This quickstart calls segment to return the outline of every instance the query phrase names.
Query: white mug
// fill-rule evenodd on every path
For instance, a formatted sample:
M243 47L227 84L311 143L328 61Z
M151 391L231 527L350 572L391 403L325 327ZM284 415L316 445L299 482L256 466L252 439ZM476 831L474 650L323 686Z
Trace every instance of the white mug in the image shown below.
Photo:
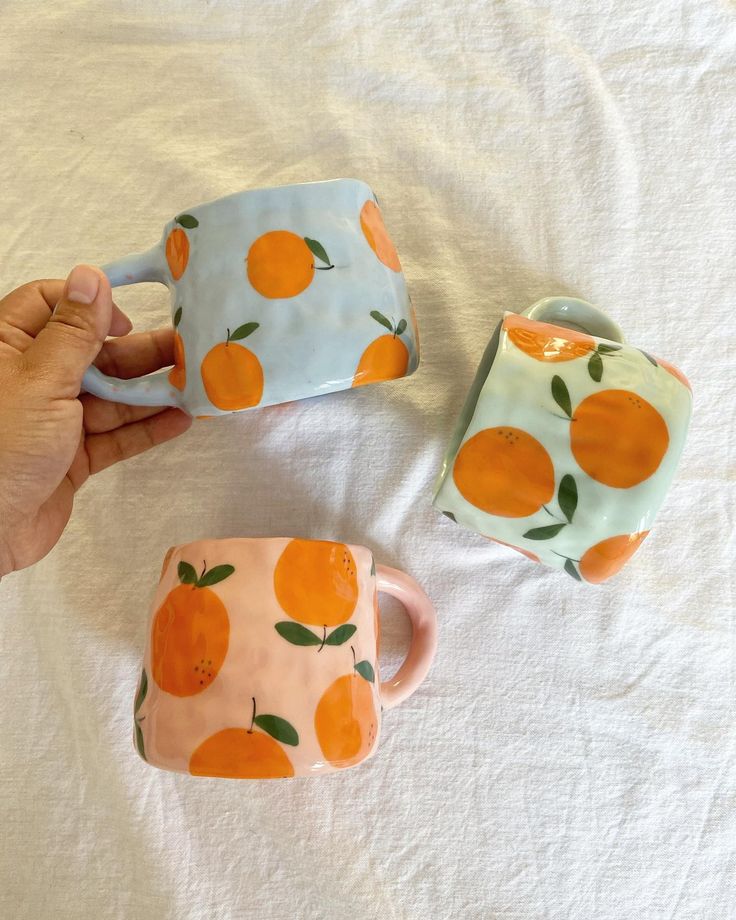
M134 405L176 406L195 416L212 416L314 396L414 373L420 358L416 320L396 251L386 231L375 195L366 184L353 178L241 192L186 210L166 225L162 238L152 249L102 266L113 287L152 280L170 287L175 334L175 368L128 380L107 376L92 366L84 376L84 390L109 400Z
M619 326L595 306L576 298L554 297L542 300L520 315L506 312L489 343L447 451L436 486L434 505L451 519L536 561L561 569L576 580L599 584L618 572L646 538L675 473L689 425L692 399L688 381L675 366L626 343Z

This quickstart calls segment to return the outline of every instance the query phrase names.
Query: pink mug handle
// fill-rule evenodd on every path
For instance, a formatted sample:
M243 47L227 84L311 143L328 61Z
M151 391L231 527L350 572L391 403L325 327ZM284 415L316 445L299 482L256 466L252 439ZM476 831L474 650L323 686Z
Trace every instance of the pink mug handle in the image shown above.
M418 687L427 675L435 655L437 644L437 622L435 609L422 588L407 574L396 569L381 565L376 565L377 590L393 596L405 607L412 625L412 637L407 657L393 677L381 683L380 692L383 709L390 709L407 699Z

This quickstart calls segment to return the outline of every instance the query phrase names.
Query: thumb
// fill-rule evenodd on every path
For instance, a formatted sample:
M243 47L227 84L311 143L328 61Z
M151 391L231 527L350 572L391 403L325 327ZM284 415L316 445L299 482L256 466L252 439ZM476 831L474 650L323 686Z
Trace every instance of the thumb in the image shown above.
M89 265L81 264L74 267L67 278L62 295L45 327L41 330L25 353L25 357L34 375L49 383L58 397L76 397L80 390L83 374L96 358L110 330L113 317L113 303L109 280L101 270Z

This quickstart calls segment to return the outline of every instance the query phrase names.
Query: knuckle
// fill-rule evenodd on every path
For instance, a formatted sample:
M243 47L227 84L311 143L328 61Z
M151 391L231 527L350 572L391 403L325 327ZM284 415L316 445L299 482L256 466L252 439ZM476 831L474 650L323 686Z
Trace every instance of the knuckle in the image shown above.
M59 327L58 331L72 338L77 342L82 341L85 345L101 347L104 341L98 330L92 314L88 307L67 302L53 315L50 322Z

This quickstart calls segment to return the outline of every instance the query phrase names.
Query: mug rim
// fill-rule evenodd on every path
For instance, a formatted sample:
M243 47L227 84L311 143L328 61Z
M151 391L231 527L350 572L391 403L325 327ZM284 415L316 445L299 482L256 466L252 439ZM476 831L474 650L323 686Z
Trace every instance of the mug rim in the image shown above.
M214 206L252 195L259 195L270 192L290 191L299 188L339 183L344 184L351 184L364 187L375 199L375 194L371 186L366 181L356 177L340 176L329 179L323 179L255 187L243 189L187 206L177 211L175 216L166 221L164 225L165 228L176 222L176 217L180 215L195 212L199 213Z

